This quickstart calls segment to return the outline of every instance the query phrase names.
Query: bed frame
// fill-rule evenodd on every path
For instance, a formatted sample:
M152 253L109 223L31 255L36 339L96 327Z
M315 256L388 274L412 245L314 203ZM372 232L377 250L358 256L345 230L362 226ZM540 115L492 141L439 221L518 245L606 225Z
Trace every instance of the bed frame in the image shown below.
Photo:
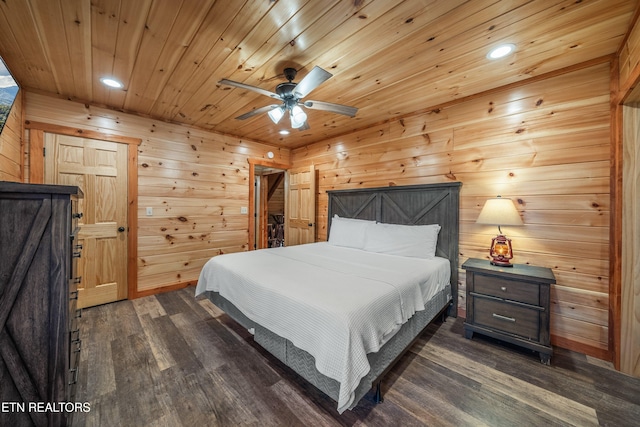
M441 228L435 255L450 259L451 269L451 284L426 303L426 310L417 312L378 352L367 355L371 367L370 371L361 381L355 392L354 407L373 386L376 390L375 401L382 402L380 387L381 379L412 345L424 329L435 319L446 314L455 317L457 309L459 194L461 182L450 183L364 189L329 191L328 226L330 231L331 218L336 214L341 217L375 220L380 222L409 225L430 224L439 224ZM296 347L292 343L250 320L231 303L217 293L208 291L207 297L237 322L248 329L254 329L254 340L273 355L331 398L338 401L340 383L318 372L315 367L315 359L309 353Z

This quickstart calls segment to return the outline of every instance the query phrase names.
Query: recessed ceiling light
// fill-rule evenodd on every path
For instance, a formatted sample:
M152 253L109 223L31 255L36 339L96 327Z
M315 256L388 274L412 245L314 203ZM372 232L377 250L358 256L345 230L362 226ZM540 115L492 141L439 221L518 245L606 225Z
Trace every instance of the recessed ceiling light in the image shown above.
M281 130L278 132L282 135L288 135L290 132L287 130Z
M503 44L493 49L487 54L487 58L490 59L497 59L502 58L510 54L514 51L516 46L513 44Z
M104 77L99 80L105 85L110 87L119 89L123 87L122 83L112 78Z

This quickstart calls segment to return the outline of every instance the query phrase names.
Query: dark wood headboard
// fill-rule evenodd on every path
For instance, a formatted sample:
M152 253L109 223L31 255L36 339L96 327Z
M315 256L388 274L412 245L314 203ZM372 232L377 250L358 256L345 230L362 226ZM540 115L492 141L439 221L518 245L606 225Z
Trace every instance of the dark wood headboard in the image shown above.
M411 225L440 224L441 228L438 239L436 255L450 260L451 270L451 284L453 304L449 309L449 316L457 317L458 292L457 287L458 282L459 200L460 182L453 183L433 184L328 191L328 222L327 227L330 233L332 216L337 215L341 217L374 220L384 223Z

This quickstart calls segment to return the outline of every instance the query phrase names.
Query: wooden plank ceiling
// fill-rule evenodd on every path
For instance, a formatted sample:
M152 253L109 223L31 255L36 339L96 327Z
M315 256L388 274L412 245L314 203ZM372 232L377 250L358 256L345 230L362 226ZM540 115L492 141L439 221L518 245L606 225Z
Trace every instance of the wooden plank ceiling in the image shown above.
M424 110L464 97L562 68L616 53L632 20L638 0L407 0L403 1L365 0L5 0L0 3L0 53L22 88L74 100L288 147L297 147L379 123L394 117ZM355 118L314 110L307 110L310 129L282 136L277 131L291 127L288 119L274 125L265 113L243 122L233 118L248 111L274 103L272 99L248 90L218 85L223 77L272 91L282 81L285 66L299 69L296 83L317 64L334 75L306 98L359 107ZM485 57L490 48L505 42L516 44L516 53L492 62ZM106 75L123 81L124 90L107 89L98 80Z

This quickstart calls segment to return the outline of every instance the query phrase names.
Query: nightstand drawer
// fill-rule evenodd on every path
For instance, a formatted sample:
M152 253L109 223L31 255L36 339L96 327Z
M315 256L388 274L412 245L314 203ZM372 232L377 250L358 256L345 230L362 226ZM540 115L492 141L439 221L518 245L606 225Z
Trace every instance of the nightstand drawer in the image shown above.
M540 312L533 308L529 308L494 300L477 297L474 298L475 314L475 324L484 326L520 336L535 341L539 341L539 318Z
M505 279L495 276L490 276L479 274L474 274L474 293L483 294L494 296L499 298L522 302L534 305L540 305L539 290L539 285L523 283Z

